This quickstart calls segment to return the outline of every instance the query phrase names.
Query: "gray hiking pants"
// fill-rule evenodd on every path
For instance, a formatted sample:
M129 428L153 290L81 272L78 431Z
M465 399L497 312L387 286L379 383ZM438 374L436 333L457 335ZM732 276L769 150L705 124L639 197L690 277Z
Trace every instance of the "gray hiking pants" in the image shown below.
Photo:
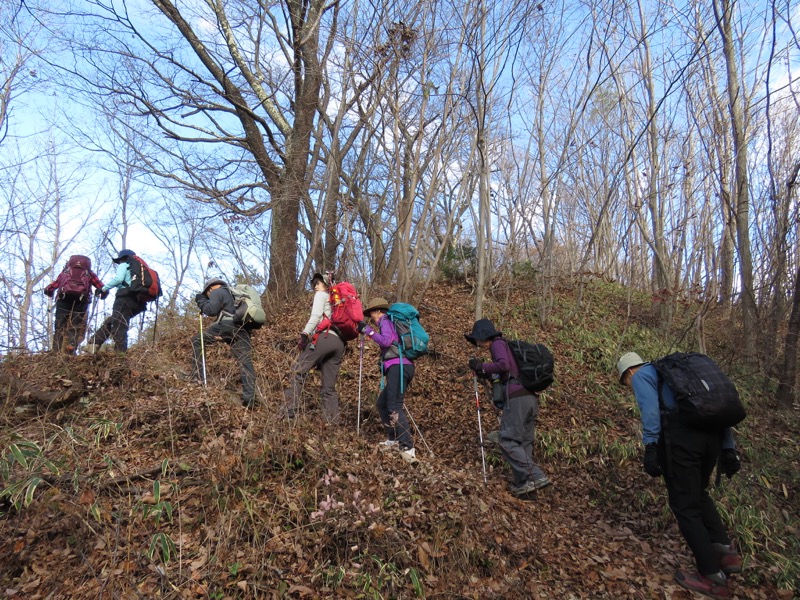
M519 486L529 481L545 477L543 471L534 463L532 453L535 434L535 426L538 415L538 398L532 394L514 398L509 398L505 403L501 419L499 434L501 451L505 459L511 468L514 479L514 485Z
M230 345L232 353L240 368L241 373L242 393L241 399L244 405L252 405L255 400L256 382L254 367L252 361L252 346L250 332L243 328L234 326L232 321L227 320L212 324L203 332L202 343L200 335L196 334L192 339L193 355L192 377L202 382L203 359L202 354L203 349L218 343L224 343Z
M313 368L318 368L321 373L321 383L320 394L323 416L327 422L338 425L340 416L338 394L336 390L336 382L345 349L345 343L334 333L329 331L320 333L314 345L310 344L302 351L293 368L293 379L290 387L285 390L286 412L289 417L295 417L300 408L302 395L307 375Z

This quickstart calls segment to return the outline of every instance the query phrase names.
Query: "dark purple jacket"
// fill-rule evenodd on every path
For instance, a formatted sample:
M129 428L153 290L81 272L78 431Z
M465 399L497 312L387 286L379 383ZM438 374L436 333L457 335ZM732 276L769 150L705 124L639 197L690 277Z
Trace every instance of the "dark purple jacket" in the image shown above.
M487 374L499 374L502 382L504 383L508 382L507 391L508 397L514 397L531 394L517 381L519 374L518 367L511 351L506 341L500 335L491 342L490 351L493 362L483 363L482 367L482 371ZM509 381L510 377L514 379Z
M379 332L370 326L368 326L364 329L364 333L376 343L380 346L384 372L392 366L400 364L401 360L397 352L397 345L399 338L394 324L388 316L384 314L378 322ZM405 365L413 365L412 361L404 357L401 362Z

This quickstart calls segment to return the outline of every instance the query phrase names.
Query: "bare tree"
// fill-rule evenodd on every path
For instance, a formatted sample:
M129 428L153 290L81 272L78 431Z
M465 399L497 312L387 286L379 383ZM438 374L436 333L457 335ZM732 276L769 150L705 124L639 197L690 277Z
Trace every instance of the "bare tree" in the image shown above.
M147 121L121 122L121 127L135 127L147 143L136 149L138 165L152 175L184 188L194 200L216 204L228 211L249 216L268 214L271 222L269 289L284 295L296 286L298 246L297 239L300 204L308 192L308 165L324 67L336 33L339 4L316 0L287 0L269 5L243 1L225 2L210 0L190 5L177 4L169 0L151 0L151 8L128 12L126 4L82 3L85 9L66 12L75 51L82 59L72 71L86 83L84 87L98 102L107 97L116 98L119 117L145 117ZM327 41L320 38L322 30L328 34Z
M81 210L69 217L67 210L76 198L86 177L80 166L70 165L63 157L67 154L65 145L59 145L51 137L44 153L24 159L18 152L16 161L2 170L4 182L0 187L5 211L0 218L5 225L0 234L0 243L5 249L0 267L0 277L9 299L8 347L24 350L41 349L49 335L48 320L44 314L43 284L48 277L52 277L66 253L83 231L92 214L91 203L84 200L85 210Z

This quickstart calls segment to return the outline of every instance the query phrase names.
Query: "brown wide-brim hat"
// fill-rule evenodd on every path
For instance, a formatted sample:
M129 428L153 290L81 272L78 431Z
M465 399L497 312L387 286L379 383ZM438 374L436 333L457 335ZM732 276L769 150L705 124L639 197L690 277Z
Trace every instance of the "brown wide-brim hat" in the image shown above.
M475 346L479 342L489 340L502 335L502 332L496 330L492 322L488 319L483 318L475 322L471 333L465 335L465 339Z
M369 302L363 311L365 314L369 314L374 310L383 310L385 311L389 309L389 302L385 298L377 297Z

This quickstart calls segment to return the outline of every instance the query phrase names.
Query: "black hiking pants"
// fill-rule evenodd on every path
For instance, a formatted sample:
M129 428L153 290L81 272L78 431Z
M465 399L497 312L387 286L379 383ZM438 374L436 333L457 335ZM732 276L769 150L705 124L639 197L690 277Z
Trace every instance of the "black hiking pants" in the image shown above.
M252 358L252 346L250 332L243 328L235 326L231 320L227 319L210 325L203 333L202 344L200 333L192 337L193 359L192 377L203 382L203 349L215 344L224 343L229 345L234 358L240 366L242 390L242 404L248 406L253 406L255 399L255 373Z
M414 365L402 364L402 393L401 389L401 364L394 364L385 373L385 384L378 397L376 404L383 425L386 431L388 440L397 440L402 449L409 449L415 447L409 425L404 409L404 395L414 376L415 370Z
M124 287L117 291L112 309L112 313L95 333L89 342L99 346L109 339L113 339L115 350L122 352L126 352L128 348L128 331L130 319L146 310L146 304L139 302L135 296L127 295Z
M690 428L674 416L663 429L662 439L659 444L659 460L661 464L667 489L670 508L675 516L680 530L694 556L699 573L705 576L720 571L719 561L712 547L712 543L730 544L730 538L716 507L707 490L712 472L716 464L721 448L722 432L709 432Z
M86 333L88 303L86 299L76 301L65 299L58 299L55 304L54 334L52 350L59 352L74 353L76 348L84 338Z

